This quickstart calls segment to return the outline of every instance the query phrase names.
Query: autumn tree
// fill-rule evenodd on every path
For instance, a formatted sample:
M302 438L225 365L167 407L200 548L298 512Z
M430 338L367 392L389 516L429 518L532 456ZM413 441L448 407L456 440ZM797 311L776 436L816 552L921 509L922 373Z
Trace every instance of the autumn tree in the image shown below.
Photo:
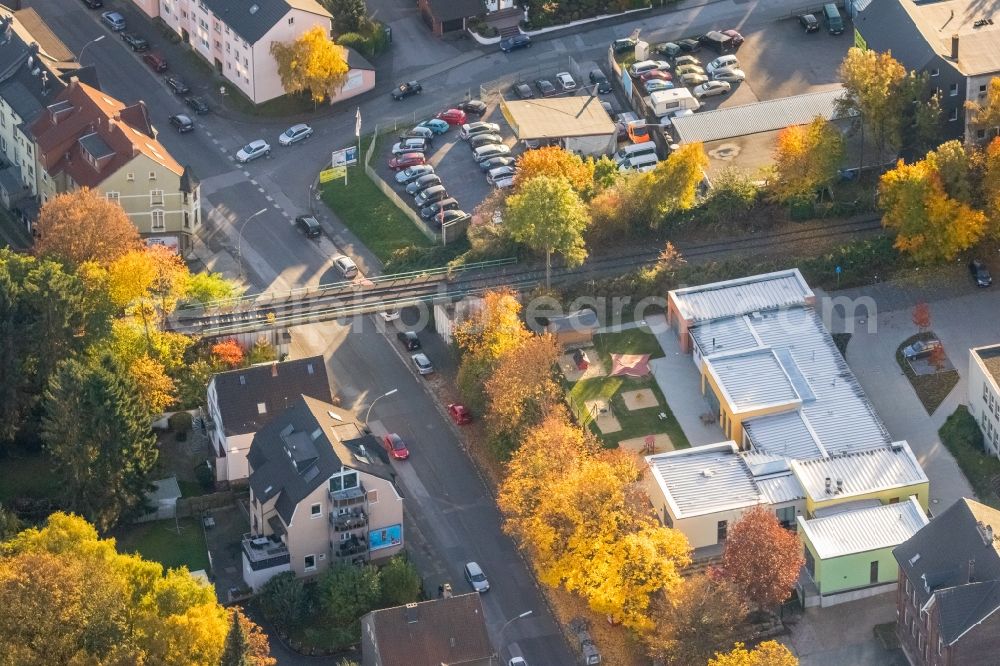
M798 666L799 662L789 649L776 641L771 640L762 642L756 647L748 651L743 643L737 643L732 651L725 653L718 653L708 661L708 666Z
M663 216L693 208L697 201L697 192L705 177L705 171L708 166L708 159L700 142L682 144L678 149L672 151L666 160L661 161L651 173L639 175L648 176L646 191L649 198L650 218L650 226L657 226Z
M923 332L929 329L931 325L931 314L929 306L925 301L921 300L914 305L912 312L912 320L919 332Z
M277 62L279 76L286 91L290 93L309 92L314 103L320 103L330 95L339 91L346 83L349 66L347 62L347 50L333 42L321 26L316 26L301 35L291 43L272 42L270 52Z
M935 173L941 184L943 190L948 197L964 204L970 204L972 200L971 165L971 160L961 141L953 140L944 143L927 153L925 159L929 168Z
M900 120L901 132L900 153L905 156L920 157L941 143L942 125L941 92L930 85L929 73L910 71L900 86L900 97L905 100L904 115Z
M37 234L35 252L40 256L53 258L75 267L89 260L106 266L127 252L140 247L139 233L121 206L108 200L96 191L88 188L81 189L58 195L47 201L41 208L35 227Z
M656 627L644 637L648 655L666 666L686 666L705 663L717 652L731 647L740 635L740 627L749 611L745 600L737 589L726 579L702 573L689 577L673 591L669 598L662 595L655 596L649 613Z
M981 102L977 100L969 100L964 103L969 113L969 124L973 129L988 131L987 138L995 138L997 129L1000 125L1000 77L992 77L988 85L986 98Z
M538 176L522 184L518 193L508 197L505 223L514 239L535 251L544 253L546 260L546 288L551 287L551 258L554 253L562 254L567 266L578 266L587 256L583 233L590 222L587 207L573 189L569 181L562 177Z
M213 344L211 348L211 353L213 357L226 367L231 369L241 366L244 360L244 352L242 348L235 339L227 339L220 342Z
M723 170L713 181L711 190L707 196L700 210L710 221L723 224L736 222L748 213L756 203L759 195L759 189L754 179L748 171L732 167Z
M804 561L801 544L795 534L783 528L771 510L758 506L746 511L728 530L722 562L722 572L746 597L748 601L763 609L770 609L776 607L786 600L793 589Z
M235 606L228 609L229 629L225 642L223 654L221 659L220 666L275 666L277 660L270 656L270 648L267 636L259 626L247 617L239 606Z
M78 360L70 358L61 362L52 375L45 396L42 438L53 464L53 472L59 479L64 506L92 521L100 530L105 531L114 525L122 515L137 511L142 507L145 493L150 486L148 477L157 459L158 452L150 424L149 408L140 402L139 391L109 357Z
M234 298L240 294L240 288L234 283L226 279L220 273L200 272L191 274L187 282L184 294L188 299L202 304Z
M174 380L168 376L162 363L148 356L136 358L131 365L124 369L131 383L135 388L139 401L145 408L150 417L155 417L161 414L177 400L177 389Z
M881 53L854 47L849 50L840 67L840 77L844 87L844 95L836 101L840 115L860 115L861 129L870 128L879 155L883 155L888 147L897 148L900 144L900 123L904 116L907 96L901 93L906 81L907 71L889 52ZM864 139L862 134L862 151Z
M817 192L832 183L837 176L844 154L843 139L839 130L822 116L817 116L810 124L787 127L779 133L774 153L774 178L770 184L771 196L780 203L791 204L810 201L815 198Z
M551 178L564 177L580 196L586 196L593 189L595 165L593 161L583 159L579 156L558 146L549 146L526 151L518 158L515 186L518 190L526 183L539 176L547 176Z
M546 334L528 338L519 346L511 349L501 356L495 369L484 385L488 405L485 415L487 426L493 440L505 448L518 440L517 436L526 428L539 422L559 398L560 389L554 378L554 369L558 360L560 349L553 336Z
M1000 137L995 137L979 155L981 178L980 182L981 196L983 203L983 211L987 218L987 230L990 236L994 239L1000 238Z
M621 172L618 166L611 157L604 155L593 163L593 179L594 185L597 190L601 190L613 186Z
M981 211L975 210L968 205L949 197L945 191L941 179L928 160L912 164L898 163L897 167L881 176L879 187L879 203L883 211L882 225L896 232L895 247L922 262L950 259L979 240L986 228L986 217Z

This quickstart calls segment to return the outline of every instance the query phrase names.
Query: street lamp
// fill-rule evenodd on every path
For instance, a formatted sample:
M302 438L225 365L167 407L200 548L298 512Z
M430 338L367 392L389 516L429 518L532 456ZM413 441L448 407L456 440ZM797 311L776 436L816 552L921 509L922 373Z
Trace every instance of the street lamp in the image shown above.
M366 414L364 421L366 428L368 424L368 419L375 404L382 398L390 396L396 394L398 391L398 389L394 388L379 396L375 398L369 407Z
M87 47L88 47L92 44L99 42L104 39L105 39L106 35L101 35L90 41L85 44L81 49L76 61L82 65L82 57Z
M251 215L244 221L240 227L238 234L237 259L239 266L241 281L244 277L244 269L242 257L242 244L243 232L246 226L251 220L267 211L267 207L262 209Z
M533 614L533 610L528 610L509 620L504 624L501 630L498 635L498 643L501 647L503 644L503 637L504 633L509 626L514 622L520 619L527 618Z

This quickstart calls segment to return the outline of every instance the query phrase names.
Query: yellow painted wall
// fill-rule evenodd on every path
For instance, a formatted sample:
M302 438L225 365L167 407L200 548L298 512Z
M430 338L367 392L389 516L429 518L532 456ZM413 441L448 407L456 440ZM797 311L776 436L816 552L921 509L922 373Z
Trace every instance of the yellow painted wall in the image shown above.
M719 386L715 378L709 370L709 364L706 360L701 366L702 379L701 384L703 395L707 395L707 391L712 391L720 405L720 417L719 422L727 438L739 443L744 442L742 422L757 417L784 412L796 407L787 405L773 405L758 409L739 412L733 412L729 407L723 391Z

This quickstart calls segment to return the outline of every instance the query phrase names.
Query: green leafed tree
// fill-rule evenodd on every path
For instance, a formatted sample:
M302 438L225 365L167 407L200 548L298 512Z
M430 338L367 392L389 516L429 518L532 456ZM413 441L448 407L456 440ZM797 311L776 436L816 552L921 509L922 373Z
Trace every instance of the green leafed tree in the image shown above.
M287 631L299 625L308 611L309 604L307 594L301 580L296 577L293 572L284 572L273 577L260 589L259 600L263 612L267 619L280 629Z
M327 569L320 578L318 583L319 597L324 610L335 623L343 627L350 627L357 635L360 631L360 617L377 607L382 596L380 571L374 566L356 566L349 564L337 564Z
M368 14L365 0L323 0L323 4L333 16L333 25L335 33L339 35L346 33L360 33L368 20Z
M147 406L141 403L135 386L110 358L85 357L61 361L53 374L45 393L42 438L53 464L54 472L60 480L65 507L89 519L101 531L107 531L124 515L143 509L145 492L150 488L149 474L156 462L158 455Z
M507 202L507 211L504 220L514 239L546 257L546 286L551 286L551 256L557 253L563 256L567 265L573 266L581 264L587 255L583 233L590 222L589 210L566 179L538 176L522 184L519 193L511 196Z
M239 295L239 288L232 282L227 280L218 273L203 272L192 274L185 285L185 297L203 304L210 302L228 299Z
M251 659L249 638L236 613L232 613L230 620L229 632L226 637L225 644L220 666L253 666Z
M381 568L381 602L383 606L389 607L402 605L417 601L423 584L419 573L411 562L402 556L398 555L391 558L387 564Z

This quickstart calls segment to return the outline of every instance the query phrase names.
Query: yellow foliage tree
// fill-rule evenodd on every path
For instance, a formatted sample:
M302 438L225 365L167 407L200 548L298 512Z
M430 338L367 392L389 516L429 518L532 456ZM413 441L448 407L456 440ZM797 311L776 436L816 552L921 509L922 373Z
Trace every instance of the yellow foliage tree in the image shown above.
M815 196L817 191L832 182L836 176L844 154L843 141L840 131L821 116L817 116L810 124L787 127L779 133L774 153L774 179L770 185L772 197L783 204L809 200Z
M566 178L577 193L583 196L592 190L594 183L594 162L589 160L585 161L581 157L558 146L550 146L527 151L519 157L517 165L518 169L515 180L515 184L518 188L524 183L538 176L561 177Z
M486 292L482 298L482 305L478 314L460 323L453 333L454 340L462 353L486 358L494 362L506 352L518 346L531 335L520 319L522 308L517 295L512 289L498 289Z
M108 200L97 192L88 188L58 195L47 201L41 208L35 228L38 237L35 244L35 252L41 256L49 256L74 266L90 261L106 266L127 252L140 247L139 233L120 205Z
M988 221L988 232L992 238L1000 238L1000 137L996 137L988 145L979 157L982 164L982 180L981 184L985 211Z
M143 403L153 415L162 414L169 406L175 402L177 394L176 387L172 379L166 375L165 369L162 363L148 356L143 356L136 359L127 367L127 371L135 386Z
M704 179L708 163L708 159L700 142L681 145L675 150L648 175L648 191L653 212L659 216L651 219L659 220L663 215L691 209L696 204L698 188Z
M329 95L340 90L346 82L349 68L346 49L334 43L319 25L301 35L291 43L275 42L271 43L270 52L277 62L279 76L286 91L292 93L308 91L315 103L320 103Z
M966 109L970 112L969 119L969 125L975 129L994 130L1000 126L1000 77L992 77L988 86L986 99L982 102L975 100L969 100L965 102Z
M846 93L837 101L841 113L859 114L862 122L862 129L869 127L874 135L874 143L880 155L884 153L887 146L896 147L900 144L901 123L909 95L904 94L907 83L906 69L888 53L856 48L850 48L838 71Z
M708 666L798 666L799 662L789 649L775 640L760 643L757 647L748 651L742 643L737 643L732 651L725 653L718 653L708 662Z
M526 339L519 346L507 351L498 359L498 363L485 385L488 408L485 415L487 425L493 437L511 436L521 432L526 426L533 425L542 419L559 397L560 392L553 373L559 354L559 348L553 336L547 334Z

